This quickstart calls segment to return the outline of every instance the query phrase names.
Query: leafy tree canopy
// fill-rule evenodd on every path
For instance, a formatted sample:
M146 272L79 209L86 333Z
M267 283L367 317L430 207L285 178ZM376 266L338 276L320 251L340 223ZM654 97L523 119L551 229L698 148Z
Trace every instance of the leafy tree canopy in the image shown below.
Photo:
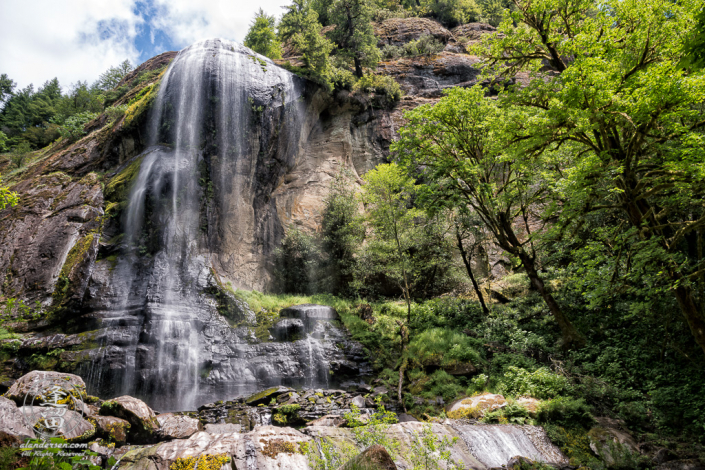
M277 59L282 57L282 47L276 35L276 21L274 17L267 14L260 8L251 24L247 34L244 40L244 45L256 52L272 59Z

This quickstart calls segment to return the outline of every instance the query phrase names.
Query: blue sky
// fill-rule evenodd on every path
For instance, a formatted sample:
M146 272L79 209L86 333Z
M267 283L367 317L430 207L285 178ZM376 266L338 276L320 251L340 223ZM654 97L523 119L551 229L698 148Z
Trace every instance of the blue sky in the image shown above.
M92 82L106 69L127 59L136 65L164 51L180 49L198 40L215 37L222 37L242 42L249 24L258 8L263 8L267 13L279 16L288 0L265 0L257 2L240 0L0 0L0 74L5 73L21 87L34 83L35 87L56 76L65 90L78 80Z

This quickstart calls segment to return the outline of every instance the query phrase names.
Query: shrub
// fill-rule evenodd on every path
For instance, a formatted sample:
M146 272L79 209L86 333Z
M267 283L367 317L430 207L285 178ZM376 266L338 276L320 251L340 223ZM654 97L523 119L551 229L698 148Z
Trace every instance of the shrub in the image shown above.
M355 78L352 72L346 69L337 67L332 67L331 71L330 80L331 84L335 90L352 90L355 83Z
M321 260L321 254L318 242L314 237L296 228L292 228L286 235L280 246L275 252L275 262L278 268L276 272L281 289L287 293L297 293L308 294L317 291L318 272Z
M489 423L512 424L524 424L529 417L529 411L524 407L516 403L509 402L505 407L495 410L487 412L482 419L483 422Z
M433 4L432 9L433 12L440 22L447 26L452 27L465 23L478 21L483 13L474 0L439 0Z
M477 366L482 360L475 348L480 345L478 341L461 333L445 328L431 328L415 336L409 345L408 354L410 359L426 366L433 366L450 367L469 362Z
M589 405L582 398L576 399L568 397L559 397L543 403L539 407L537 417L538 421L544 423L553 423L567 427L582 426L587 428L594 422Z
M112 106L105 109L104 113L109 121L115 121L120 119L124 115L128 108L128 104L125 104L117 106Z
M353 89L358 92L374 93L373 104L379 107L389 107L401 99L402 92L400 86L392 77L386 76L366 74L358 80Z
M382 58L387 60L391 59L395 59L403 56L405 51L403 47L392 45L385 45L380 50Z
M540 368L533 372L530 372L525 369L512 366L508 366L505 370L504 375L498 385L498 392L515 396L528 395L542 399L554 397L565 391L569 383L566 377L551 372L545 368Z
M433 55L440 53L446 46L430 34L425 34L418 39L405 44L403 48L405 56Z
M96 118L98 115L97 113L83 112L69 117L59 129L61 136L72 142L77 140L86 134L85 127L86 124Z

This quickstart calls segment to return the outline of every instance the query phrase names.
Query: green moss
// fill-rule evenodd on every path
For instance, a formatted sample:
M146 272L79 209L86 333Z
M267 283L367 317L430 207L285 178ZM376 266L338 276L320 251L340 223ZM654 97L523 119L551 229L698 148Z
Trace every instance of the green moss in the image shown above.
M590 441L587 430L581 426L571 427L564 427L551 424L548 424L543 426L550 440L557 446L570 461L570 465L577 466L586 466L593 469L599 469L604 468L603 463L594 457L590 448Z
M105 189L105 199L115 204L120 204L126 201L133 183L139 172L143 158L141 157L136 159L124 169L110 180ZM110 210L112 215L116 214L120 208L114 205L108 204L106 207L106 213Z
M148 111L157 95L159 87L159 82L144 87L128 104L128 108L125 112L125 117L123 123L123 127L128 128L138 123L143 115ZM163 73L158 76L160 80Z

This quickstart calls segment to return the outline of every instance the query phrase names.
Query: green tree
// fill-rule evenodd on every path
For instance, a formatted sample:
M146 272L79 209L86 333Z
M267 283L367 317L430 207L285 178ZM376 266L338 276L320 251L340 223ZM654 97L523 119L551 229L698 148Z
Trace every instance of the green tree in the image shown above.
M309 294L316 293L318 289L321 261L321 254L318 240L312 236L293 226L287 232L280 246L275 252L275 262L277 269L278 282L282 291L288 293Z
M318 16L311 6L310 0L293 0L293 4L286 7L287 11L279 24L278 33L282 42L289 41L296 51L302 54L302 59L311 75L327 88L331 88L330 80L331 70L329 55L334 45L321 34L321 25L318 21Z
M691 32L691 36L687 41L685 45L685 55L681 61L681 66L689 68L701 68L705 67L705 7L703 7L697 15L696 18L696 22Z
M561 150L570 154L571 160L555 168L560 178L557 185L563 196L560 214L562 225L579 224L586 214L596 212L619 213L638 241L640 269L659 280L661 288L671 290L698 346L705 352L705 295L701 286L704 263L702 242L705 217L700 201L705 191L702 174L705 157L705 115L702 104L705 98L705 78L703 70L688 72L678 67L687 51L687 43L703 4L695 0L609 0L601 3L593 0L516 0L517 10L499 28L501 34L486 37L473 52L486 60L489 75L496 78L528 70L531 81L527 86L510 88L499 97L503 109L520 109L524 117L507 128L508 142L519 153L539 155ZM538 73L547 66L553 73Z
M4 103L13 93L14 89L16 86L15 82L8 77L7 74L2 74L0 77L0 104Z
M365 229L358 199L356 197L356 184L352 179L351 175L341 172L335 176L330 185L330 191L324 201L325 205L322 220L323 248L327 255L333 291L337 293L347 293L353 280L356 261L355 255L361 247L365 234Z
M116 66L112 66L99 76L96 86L103 91L107 91L115 88L126 75L131 72L134 68L128 59Z
M279 59L282 55L282 47L276 35L276 21L274 16L267 15L260 7L252 23L244 40L244 45L254 51L271 59Z
M504 121L519 119L523 116L503 114L493 101L484 97L485 90L478 85L470 89L453 88L434 106L424 105L404 114L408 122L400 131L400 139L392 147L401 165L412 175L420 170L428 183L421 188L426 199L439 199L475 213L492 235L495 243L511 256L519 260L533 286L543 298L561 330L564 348L580 347L586 342L572 324L544 283L534 242L535 234L531 224L538 218L535 210L550 202L547 182L541 180L541 168L556 163L547 159L522 158L521 154L505 154Z
M479 21L482 15L482 10L474 0L434 0L429 6L434 15L440 22L449 27L453 27L465 23Z
M336 25L329 37L337 44L336 55L353 62L355 74L359 79L363 76L363 67L375 68L380 58L380 53L377 47L377 39L374 34L371 21L372 11L370 0L337 0L332 4L331 13L331 23Z
M365 174L362 195L362 199L366 206L367 218L373 231L373 236L369 241L367 249L379 259L379 264L389 277L397 282L403 293L407 308L407 324L411 323L411 289L414 282L414 274L410 249L415 246L419 229L415 219L423 215L421 210L410 206L418 190L413 180L408 176L394 163L381 165Z
M0 131L0 152L4 152L7 151L7 144L8 138L4 132Z

